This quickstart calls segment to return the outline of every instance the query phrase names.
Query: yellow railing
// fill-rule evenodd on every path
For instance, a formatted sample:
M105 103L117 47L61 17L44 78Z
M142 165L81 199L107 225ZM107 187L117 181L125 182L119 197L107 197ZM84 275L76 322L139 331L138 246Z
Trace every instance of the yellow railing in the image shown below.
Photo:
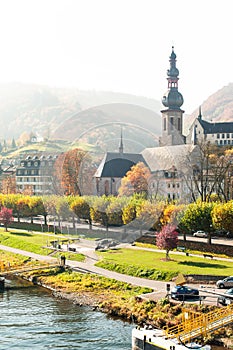
M184 310L182 315L183 319L181 323L175 326L169 327L165 330L167 337L176 337L183 342L191 341L191 340L196 338L200 336L205 336L209 333L213 332L217 329L224 327L224 326L233 322L233 303L225 307L220 308L205 314L192 312L188 310Z
M25 266L15 266L17 265L11 266L0 266L0 275L2 276L6 275L19 273L33 271L33 270L37 270L45 268L50 268L55 267L59 265L57 262L57 264L53 262L47 261L44 262L37 265Z

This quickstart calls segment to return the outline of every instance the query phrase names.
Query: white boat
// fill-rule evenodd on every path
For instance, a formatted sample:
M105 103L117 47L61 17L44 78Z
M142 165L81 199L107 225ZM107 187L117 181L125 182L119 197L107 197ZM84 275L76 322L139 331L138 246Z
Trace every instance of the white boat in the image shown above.
M137 327L133 328L132 333L132 350L185 350L192 349L207 350L211 350L211 347L208 345L201 345L197 343L193 342L188 344L183 344L179 342L177 338L171 338L166 336L164 331L159 329L155 329L149 326L141 327Z

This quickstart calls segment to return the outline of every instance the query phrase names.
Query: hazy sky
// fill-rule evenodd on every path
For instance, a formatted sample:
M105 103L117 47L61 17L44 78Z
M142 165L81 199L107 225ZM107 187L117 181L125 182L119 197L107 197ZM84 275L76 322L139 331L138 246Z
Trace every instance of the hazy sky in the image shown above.
M190 113L210 95L233 81L233 63L232 22L233 0L93 0L0 0L0 82L23 82L38 83L54 86L70 86L82 89L109 90L130 93L160 99L167 87L166 71L169 67L169 56L173 44L177 55L177 66L180 72L179 90L183 94L185 102L183 106L186 112Z

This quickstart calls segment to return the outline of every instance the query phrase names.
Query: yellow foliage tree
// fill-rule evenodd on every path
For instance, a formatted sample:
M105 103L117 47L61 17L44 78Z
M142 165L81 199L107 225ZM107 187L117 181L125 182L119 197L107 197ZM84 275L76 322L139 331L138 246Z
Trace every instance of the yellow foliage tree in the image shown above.
M140 162L135 165L127 172L125 177L121 180L121 185L119 189L119 196L130 196L136 193L140 194L144 193L147 194L148 192L148 181L151 174L148 168L149 167L146 167L144 163Z

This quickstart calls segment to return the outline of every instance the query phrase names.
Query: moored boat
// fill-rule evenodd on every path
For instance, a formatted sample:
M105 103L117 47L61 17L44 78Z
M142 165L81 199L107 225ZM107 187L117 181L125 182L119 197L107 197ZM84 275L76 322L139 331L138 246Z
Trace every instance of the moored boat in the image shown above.
M143 327L135 327L132 331L132 350L183 350L192 349L207 350L211 350L211 347L208 345L201 345L197 343L193 342L188 344L181 344L176 337L172 338L166 336L165 332L162 330L153 328L149 326Z

